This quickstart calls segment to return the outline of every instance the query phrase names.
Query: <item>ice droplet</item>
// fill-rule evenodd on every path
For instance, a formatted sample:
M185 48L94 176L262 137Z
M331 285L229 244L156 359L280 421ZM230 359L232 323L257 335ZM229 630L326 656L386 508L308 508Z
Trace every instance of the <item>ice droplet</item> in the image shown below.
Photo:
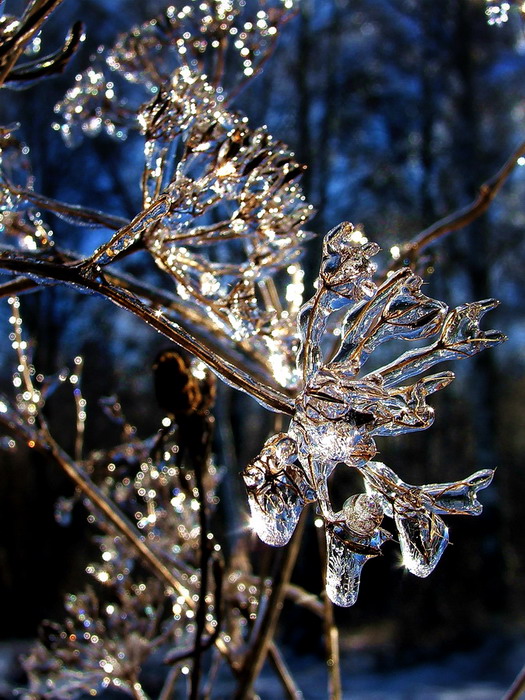
M426 577L432 572L442 555L449 541L448 529L442 519L433 512L425 511L412 511L403 516L396 514L395 521L398 531L403 564L412 574L421 577Z
M378 528L372 537L359 535L351 532L344 527L335 523L328 523L326 527L327 560L326 581L326 592L331 601L335 604L342 607L350 607L357 601L361 574L363 566L368 560L380 554L380 546L391 537L386 531Z
M243 473L243 477L248 493L248 499L251 515L251 525L262 541L270 545L283 546L290 540L309 494L309 490L299 466L293 464L297 455L295 441L283 432L274 436L267 441L258 457L247 466Z

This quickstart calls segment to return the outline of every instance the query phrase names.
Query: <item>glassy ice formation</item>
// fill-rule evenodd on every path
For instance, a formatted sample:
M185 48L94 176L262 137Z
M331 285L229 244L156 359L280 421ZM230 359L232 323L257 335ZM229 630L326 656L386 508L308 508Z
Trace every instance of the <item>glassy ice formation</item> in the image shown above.
M430 427L434 416L426 397L451 383L452 372L426 373L438 362L469 357L504 340L500 333L479 329L482 316L497 304L491 299L451 308L421 293L422 280L406 267L374 283L376 245L356 236L350 224L343 224L326 235L315 295L303 305L303 272L298 258L308 234L304 227L312 213L298 184L302 169L288 148L231 108L232 101L247 82L260 71L295 3L290 0L249 3L231 0L190 0L182 6L169 5L159 16L119 37L111 48L101 48L56 108L56 128L70 146L103 131L120 140L133 128L143 134L142 208L130 222L101 211L49 199L35 192L28 147L17 138L17 125L0 126L0 234L8 252L15 250L31 261L64 262L89 278L136 248L145 248L171 284L153 290L127 275L120 290L133 291L146 313L200 331L194 348L210 343L235 350L237 379L243 370L253 381L237 385L265 403L254 387L265 381L292 415L288 430L271 437L243 473L254 528L264 542L278 547L289 543L305 505L314 504L325 528L327 549L326 590L333 603L349 607L357 598L362 568L393 535L383 527L385 518L392 520L405 567L419 577L432 572L449 541L444 515L481 513L477 492L489 485L494 472L485 469L457 482L416 486L404 482L392 469L376 460L375 436L393 436ZM247 556L227 564L212 533L203 527L203 516L215 506L218 475L211 456L206 411L213 399L206 369L197 360L179 365L185 379L184 397L192 397L192 411L177 407L156 437L141 441L122 416L117 400L104 401L106 412L123 427L122 446L84 456L82 446L86 407L80 388L80 357L74 370L50 379L37 374L27 354L17 299L12 296L10 339L18 357L14 399L0 396L0 423L32 447L38 446L67 462L47 432L43 412L47 395L67 379L73 384L78 426L74 459L79 473L99 475L102 495L126 514L174 582L169 587L144 567L144 560L92 501L86 500L91 520L100 526L101 560L87 569L111 594L102 610L92 589L68 597L66 627L45 626L42 641L25 661L32 691L46 697L74 697L87 688L114 686L136 697L145 697L136 673L151 656L160 654L180 674L190 673L186 661L199 646L216 648L232 664L245 653L248 625L255 620L265 583L251 574ZM55 3L31 2L21 18L8 17L0 0L0 81L3 87L25 87L62 69L82 38L77 24L57 53L19 65L11 57L19 58ZM52 212L74 225L109 228L109 240L84 261L60 250L40 214ZM352 495L334 512L328 488L329 478L339 464L358 471L363 481L363 492ZM390 341L417 341L417 347L369 374L362 371L367 360L381 344ZM193 454L184 434L194 418L207 438L203 454ZM65 525L71 515L75 499L60 499L56 518ZM502 22L505 4L487 2L488 21Z
M339 606L350 606L356 601L362 567L392 535L382 527L384 516L394 520L404 565L412 574L425 578L434 569L448 542L448 529L441 515L481 513L477 492L489 485L494 471L485 469L457 482L416 486L405 483L392 469L374 459L376 452L374 436L393 436L429 427L433 421L433 409L425 402L428 395L447 386L455 376L450 372L440 372L409 382L441 361L468 357L505 340L498 331L484 331L478 326L483 315L498 304L491 299L451 308L421 293L422 280L407 268L399 269L377 287L372 280L375 267L370 258L379 251L375 243L353 243L351 224L344 223L326 235L315 296L301 308L298 317L301 342L297 366L305 382L295 402L295 410L287 433L281 433L268 440L259 455L244 471L253 527L263 541L280 547L290 540L305 504L314 502L325 526L327 549L326 591L331 600ZM363 478L364 491L347 499L339 512L332 509L327 482L338 463L357 470ZM366 360L380 344L390 340L414 341L435 338L431 344L406 352L392 362L368 374L361 373ZM346 311L337 337L326 328L331 315L342 309ZM335 349L325 346L336 337L338 345Z

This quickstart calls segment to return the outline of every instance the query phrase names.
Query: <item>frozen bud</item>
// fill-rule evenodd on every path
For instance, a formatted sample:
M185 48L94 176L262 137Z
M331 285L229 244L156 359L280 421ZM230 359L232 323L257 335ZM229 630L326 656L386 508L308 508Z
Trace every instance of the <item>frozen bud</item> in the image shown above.
M367 494L363 493L352 496L345 501L343 505L342 512L347 526L353 531L362 535L371 535L382 522L384 514L379 497L375 494Z

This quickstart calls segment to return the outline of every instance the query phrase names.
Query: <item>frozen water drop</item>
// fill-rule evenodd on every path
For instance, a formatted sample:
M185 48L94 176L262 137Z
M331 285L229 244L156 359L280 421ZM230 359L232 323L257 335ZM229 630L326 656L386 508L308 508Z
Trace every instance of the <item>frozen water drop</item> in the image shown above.
M326 527L327 560L326 581L326 592L331 601L335 604L342 607L350 607L356 602L358 595L362 568L369 559L376 556L380 553L380 546L391 536L387 532L381 529L376 530L373 537L360 536L335 523L328 523Z
M419 577L426 577L432 572L439 561L449 541L448 529L442 519L434 513L429 511L412 511L403 516L399 514L395 514L395 521L398 531L403 564L410 572Z

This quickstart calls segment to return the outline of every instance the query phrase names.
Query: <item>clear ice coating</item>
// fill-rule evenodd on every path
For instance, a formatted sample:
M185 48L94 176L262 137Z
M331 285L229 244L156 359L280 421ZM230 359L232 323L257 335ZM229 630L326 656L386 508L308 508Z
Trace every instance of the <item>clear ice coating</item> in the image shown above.
M298 320L301 345L298 352L298 372L305 382L298 395L288 433L269 440L244 474L254 526L263 540L273 545L287 542L295 529L300 511L308 501L315 501L326 532L327 554L326 589L328 597L339 606L351 606L357 599L362 568L392 535L381 527L384 517L393 519L404 565L411 573L424 578L435 568L448 543L448 529L441 516L456 514L478 515L482 510L476 493L490 484L494 471L486 469L456 482L415 486L406 483L389 467L373 460L377 451L373 436L392 436L429 427L435 417L426 397L446 387L455 377L449 370L408 381L442 361L469 357L506 340L498 331L480 329L481 317L498 304L493 300L474 302L449 310L446 305L421 293L422 280L407 268L400 269L377 286L372 279L376 267L369 259L379 251L374 243L360 242L351 225L345 222L326 235L315 296L299 309ZM365 492L347 498L340 512L333 512L328 486L329 477L340 463L357 470L363 478ZM361 368L377 347L391 340L420 341L435 338L433 342L410 351L369 374L360 375ZM286 444L289 456L297 460L292 469L290 463L274 458L277 444ZM327 330L332 313L345 311L338 335Z
M247 466L242 474L248 493L248 499L251 515L251 526L263 542L275 546L283 546L289 541L294 531L305 503L312 500L313 494L302 474L300 466L295 466L297 455L296 445L292 438L283 433L274 436L267 441L258 457Z
M117 232L84 263L87 271L109 264L138 243L147 249L174 289L172 307L209 337L218 337L259 360L271 379L296 391L295 409L287 432L271 438L243 473L254 528L264 541L278 547L290 541L304 506L313 501L325 526L328 552L327 593L335 603L345 606L355 603L363 565L377 554L389 535L381 526L384 518L393 520L405 567L419 577L430 574L448 544L448 530L442 516L481 513L477 492L489 485L494 472L486 469L456 482L415 486L406 483L389 467L373 460L377 452L374 436L392 436L429 427L435 417L426 397L446 387L455 378L451 372L427 373L438 362L469 357L504 340L500 332L480 329L481 318L498 303L491 299L451 308L421 293L422 279L405 267L376 284L373 258L380 249L345 221L325 236L315 295L303 305L303 273L297 259L308 234L303 228L312 212L298 184L302 169L288 148L232 108L232 100L269 57L280 26L294 9L293 0L269 0L262 6L242 0L190 0L181 8L169 5L160 15L120 36L112 48L100 50L56 108L58 130L70 145L102 131L120 140L133 128L144 136L141 210L129 223L94 211L47 200L34 193L27 147L14 137L15 126L0 128L0 233L15 234L17 245L33 250L51 244L50 233L39 219L37 205L81 223L97 223ZM338 513L333 509L327 481L340 464L360 472L366 493L350 496ZM390 341L417 342L417 346L365 375L362 370L370 355ZM35 3L21 19L6 17L0 0L0 55L30 15ZM11 70L6 83L31 82L45 66L37 61ZM156 537L161 512L150 499L138 526ZM80 36L78 27L47 63L51 72L74 50ZM123 81L134 85L129 102L120 97ZM283 300L273 279L276 272L287 291ZM179 493L171 503L179 510Z

